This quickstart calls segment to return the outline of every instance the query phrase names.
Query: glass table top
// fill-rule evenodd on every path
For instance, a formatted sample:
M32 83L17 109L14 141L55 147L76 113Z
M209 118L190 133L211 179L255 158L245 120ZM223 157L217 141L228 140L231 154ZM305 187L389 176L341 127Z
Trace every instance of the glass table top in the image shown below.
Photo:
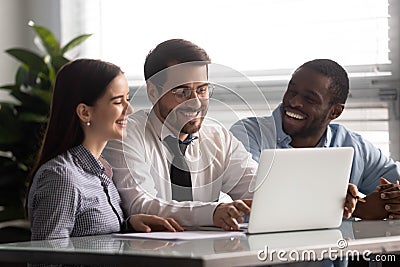
M110 235L79 237L51 240L0 244L0 255L6 255L10 258L16 255L27 255L28 259L35 253L41 252L44 256L47 251L52 254L61 253L65 256L78 254L82 256L88 254L101 256L134 257L145 257L198 260L199 262L212 261L218 266L220 260L224 262L241 260L250 264L258 264L257 257L261 257L263 252L284 250L288 251L292 250L303 251L310 249L318 253L329 248L338 250L361 249L368 250L372 253L378 253L394 251L400 251L400 220L390 221L343 221L341 228L318 230L246 235L235 237L215 238L185 241L173 240L160 240L138 239L114 237Z

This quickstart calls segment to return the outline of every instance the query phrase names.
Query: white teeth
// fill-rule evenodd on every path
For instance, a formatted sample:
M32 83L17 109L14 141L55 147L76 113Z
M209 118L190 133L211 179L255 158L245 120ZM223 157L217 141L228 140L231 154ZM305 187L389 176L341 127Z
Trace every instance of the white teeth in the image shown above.
M126 125L127 121L125 120L119 120L117 121L116 122L116 123L122 125Z
M298 114L292 112L286 111L286 115L292 118L299 119L299 120L303 120L304 118L304 117Z
M187 117L195 117L200 113L198 112L183 112L183 115Z

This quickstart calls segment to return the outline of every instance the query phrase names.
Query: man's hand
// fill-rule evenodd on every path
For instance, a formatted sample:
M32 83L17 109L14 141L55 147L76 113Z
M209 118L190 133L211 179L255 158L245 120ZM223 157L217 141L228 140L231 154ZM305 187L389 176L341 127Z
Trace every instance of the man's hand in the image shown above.
M239 226L238 223L243 223L243 216L250 214L252 199L245 199L243 200L237 200L230 203L222 203L218 205L214 212L213 218L213 222L215 226L220 227L226 230L239 230Z
M357 204L352 216L367 220L379 220L387 218L389 214L387 210L385 210L385 202L381 197L381 193L377 191L375 191L365 197L366 202L364 203L359 201Z
M384 207L389 213L389 218L392 219L400 219L400 186L398 181L392 184L384 178L380 178L381 185L377 186L377 190L380 194L381 199L385 201L385 205Z
M353 215L362 219L373 220L389 218L392 219L400 219L400 185L398 181L394 183L390 182L384 178L380 178L381 185L377 186L376 190L365 198L367 202L365 203L358 203L354 212Z
M345 199L343 215L346 218L350 218L350 217L354 211L357 203L357 199L356 196L358 195L358 191L357 186L351 183L349 183L348 188L348 192Z

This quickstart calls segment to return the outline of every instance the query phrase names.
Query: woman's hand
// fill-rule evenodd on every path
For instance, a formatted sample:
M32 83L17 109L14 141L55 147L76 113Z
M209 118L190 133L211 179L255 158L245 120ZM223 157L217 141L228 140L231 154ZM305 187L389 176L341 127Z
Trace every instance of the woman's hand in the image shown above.
M130 216L129 222L135 231L142 232L161 231L180 232L185 230L172 218L165 218L154 215L140 214L136 214Z

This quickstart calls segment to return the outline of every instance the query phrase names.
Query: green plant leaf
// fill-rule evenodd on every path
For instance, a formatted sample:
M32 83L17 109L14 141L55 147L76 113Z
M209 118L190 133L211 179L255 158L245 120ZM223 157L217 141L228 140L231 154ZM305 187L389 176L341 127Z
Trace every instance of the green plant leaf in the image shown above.
M36 34L40 37L41 42L46 49L46 50L51 56L55 56L60 55L60 45L59 43L51 31L46 28L42 26L32 25L31 27L35 30Z
M28 67L25 66L27 65L21 65L18 69L16 73L15 80L16 85L18 86L18 90L20 91L22 85L28 84L30 80L29 78L29 74Z
M15 111L13 105L4 104L0 104L0 121L2 122L0 125L0 145L3 144L12 144L16 142L20 139L21 135L21 134L18 127L18 123L16 119Z
M68 51L77 46L83 42L91 36L93 35L91 34L83 34L85 35L81 35L73 39L63 47L61 51L61 55L63 55Z
M10 91L19 90L19 86L12 84L8 85L6 85L0 86L0 89L8 90Z
M51 86L48 87L48 90L51 91L56 79L56 71L55 71L54 67L50 67L52 68L49 68L49 81L51 81Z
M16 85L19 86L19 90L21 90L22 86L33 85L37 84L36 83L37 74L29 71L29 68L25 65L21 65L18 69L16 74L15 81Z
M33 22L28 23L36 33L35 43L45 54L43 57L41 53L35 53L25 49L17 48L13 48L5 51L21 63L15 75L15 84L11 84L3 85L0 89L9 91L10 95L17 100L12 103L5 100L0 100L0 151L5 151L11 155L7 158L4 157L4 153L0 155L0 204L4 198L14 204L21 201L25 187L24 182L29 170L34 164L41 141L43 131L47 122L53 85L55 80L56 73L60 67L70 61L62 55L87 39L90 35L82 35L75 38L66 45L61 52L60 43L48 29L40 26L35 26ZM18 181L18 183L9 183L6 181ZM1 218L2 213L0 211L0 222Z
M18 114L25 112L31 113L32 112L39 114L41 116L48 114L49 110L49 105L46 104L42 99L35 95L30 91L29 93L17 92L13 91L15 92L11 92L11 95L15 97L20 103L21 104L15 105L16 111L17 109Z
M43 58L39 56L33 52L30 51L25 49L13 48L15 49L9 49L5 51L7 53L23 63L29 67L29 69L31 69L40 72L48 73L47 65L44 63Z
M46 122L47 120L47 116L45 115L41 115L36 113L30 112L20 112L19 117L19 118L21 121L32 122L41 122L39 123Z
M54 67L55 72L57 72L62 66L70 61L66 58L62 56L56 56L52 58L52 64Z
M39 73L37 77L38 77L37 82L36 84L31 87L38 88L39 88L43 90L51 91L52 89L52 81L53 83L52 79L51 81L50 72L49 75L43 75L43 73ZM51 66L49 69L49 71L53 69Z
M50 105L51 101L51 92L47 90L44 90L36 88L32 88L31 91L32 93L38 97L44 102L48 105Z

